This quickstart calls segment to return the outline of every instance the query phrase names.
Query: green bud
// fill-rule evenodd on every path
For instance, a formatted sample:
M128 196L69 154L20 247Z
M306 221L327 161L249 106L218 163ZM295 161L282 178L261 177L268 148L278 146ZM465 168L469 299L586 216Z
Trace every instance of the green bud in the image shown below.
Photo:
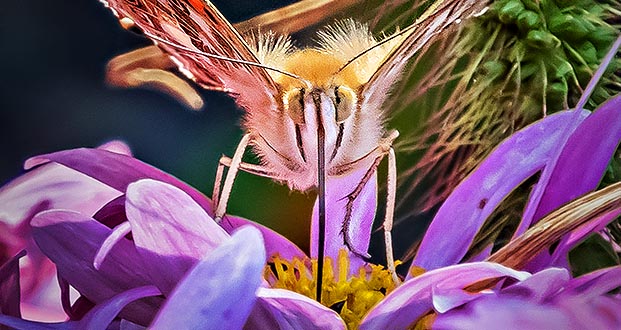
M594 90L592 95L591 98L596 104L601 104L613 96L604 88L600 86L601 87L598 87Z
M582 64L578 64L574 67L575 69L576 76L581 86L586 86L590 80L592 76L593 72L589 67Z
M603 50L604 54L608 51L616 37L616 33L617 33L615 29L609 26L599 26L596 30L589 34L588 38L590 42L594 44L598 50Z
M547 95L547 99L552 102L562 102L565 98L568 92L568 86L566 80L562 79L549 84L548 85L546 91ZM560 106L554 104L555 108L560 108Z
M552 58L546 63L549 69L548 75L553 79L563 79L570 75L574 70L572 65L564 57L559 56Z
M526 41L528 45L534 48L541 49L550 49L557 48L561 45L561 41L556 37L550 33L545 31L539 30L531 30L526 37Z
M537 97L535 93L531 93L525 92L524 96L520 105L520 113L528 120L534 120L541 117L542 111L541 96L541 92Z
M498 14L499 20L503 23L507 24L511 24L515 22L520 13L525 9L521 1L517 0L514 0L507 3L500 9Z
M539 13L541 12L540 3L539 5L540 0L522 0L522 2L526 9Z
M551 18L548 23L549 30L555 35L568 40L581 40L587 36L590 32L587 24L580 17L580 19L570 14L563 14L559 15L556 15Z
M502 75L506 73L507 69L507 65L502 61L495 60L491 60L482 64L481 70L481 74L487 79L493 80Z
M576 1L574 0L554 0L554 1L560 8L564 8L567 7L571 5L575 5L576 3Z
M522 81L532 76L540 70L541 70L541 65L535 62L523 62L525 63L520 66L520 73L521 77L520 77Z
M523 10L519 15L517 19L517 25L520 30L525 33L531 30L539 29L539 28L543 27L543 21L539 15L536 12L528 10Z
M507 0L495 0L497 1L493 1L489 6L489 8L486 13L487 14L492 14L497 15L500 10L508 2L510 2Z
M591 64L595 64L599 63L599 61L597 55L597 50L594 45L590 42L589 41L585 41L576 47L576 51L581 55L585 62Z

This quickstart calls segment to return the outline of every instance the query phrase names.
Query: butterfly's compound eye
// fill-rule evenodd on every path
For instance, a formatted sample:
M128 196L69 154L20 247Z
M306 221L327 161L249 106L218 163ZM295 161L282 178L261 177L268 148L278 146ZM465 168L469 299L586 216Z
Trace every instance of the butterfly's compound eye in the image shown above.
M286 111L291 118L295 124L305 124L304 113L304 100L305 88L296 88L286 92L283 97L283 101Z
M350 88L346 86L338 86L334 88L334 95L333 100L335 105L336 115L336 122L341 123L345 121L352 113L355 109L357 101L357 97L355 92Z

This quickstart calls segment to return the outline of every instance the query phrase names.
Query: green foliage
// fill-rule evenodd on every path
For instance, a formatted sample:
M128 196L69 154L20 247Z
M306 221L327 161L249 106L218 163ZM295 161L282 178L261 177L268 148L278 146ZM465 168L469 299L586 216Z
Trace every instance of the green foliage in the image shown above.
M501 0L493 2L487 14L470 25L462 35L464 41L459 44L467 48L469 52L478 53L483 51L481 36L487 36L497 29L500 29L498 40L484 57L500 58L510 63L513 69L513 87L522 89L521 97L534 96L539 109L545 112L561 110L575 103L597 67L618 33L618 27L608 23L615 14L614 7L610 4L594 1L538 1ZM621 90L621 78L617 70L621 64L621 58L616 58L588 104L593 108L607 99L611 95ZM486 71L479 71L479 78L485 77ZM532 110L525 113L538 113Z
M621 264L620 263L619 257L613 249L609 241L605 240L600 234L593 234L584 241L569 252L569 259L572 272L575 277L600 269Z
M435 181L434 187L421 197L417 195L421 208L430 209L439 204L466 175L499 143L513 132L550 113L574 106L620 30L621 4L618 0L601 1L495 0L486 13L461 25L459 33L450 33L428 48L428 52L420 56L417 64L429 63L423 76L412 74L404 84L416 91L401 93L394 101L396 124L406 138L400 138L401 151L423 153L415 167L405 173L403 181L410 185L418 185L424 180ZM586 105L587 109L593 109L613 95L621 92L621 57L615 57ZM408 118L400 113L428 114L424 128L415 122L403 123ZM413 132L402 131L408 125L418 128ZM415 173L420 179L412 178Z

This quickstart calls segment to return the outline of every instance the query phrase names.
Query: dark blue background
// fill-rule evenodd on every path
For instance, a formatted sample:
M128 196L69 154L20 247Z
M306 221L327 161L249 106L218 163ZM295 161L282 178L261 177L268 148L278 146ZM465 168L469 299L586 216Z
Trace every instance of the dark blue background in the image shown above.
M166 95L143 90L121 90L106 86L104 82L104 68L107 61L115 55L149 44L144 38L121 29L115 17L97 0L46 1L42 0L19 1L4 1L0 7L0 57L0 106L0 182L5 182L20 172L21 164L29 156L61 149L85 146L95 146L110 139L121 138L129 144L137 157L191 181L204 181L211 177L208 172L213 172L213 161L219 153L232 151L236 140L241 134L236 125L240 113L227 95L205 92L206 106L204 111L196 113L189 111ZM233 21L242 20L269 9L264 5L260 6L254 1L215 1L216 5ZM280 7L284 2L273 1L273 7ZM216 145L219 151L211 151Z
M21 1L3 1L0 5L0 121L0 184L7 182L21 173L23 160L35 155L65 149L96 146L113 139L120 139L128 143L136 157L178 177L210 195L218 158L223 154L232 154L242 134L238 124L241 112L230 97L221 93L203 91L206 105L202 111L194 112L185 108L168 95L143 89L118 89L106 85L104 74L107 61L117 55L150 44L145 38L122 29L113 14L97 0L68 0L62 1L25 0ZM313 197L305 194L289 192L287 188L266 179L241 174L229 205L230 213L240 215L262 222L287 235L303 247L307 246L308 226L299 222L308 221ZM214 1L215 5L233 22L244 20L263 12L280 7L293 1Z

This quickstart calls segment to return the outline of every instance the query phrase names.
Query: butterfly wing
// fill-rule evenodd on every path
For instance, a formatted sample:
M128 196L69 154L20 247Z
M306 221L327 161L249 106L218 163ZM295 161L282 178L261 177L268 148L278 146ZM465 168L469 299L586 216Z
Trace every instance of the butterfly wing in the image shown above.
M365 85L362 92L363 98L362 108L380 108L384 102L394 82L399 80L409 59L426 45L434 37L443 31L454 22L462 20L482 11L489 1L471 0L440 0L433 4L414 24L403 31L399 37L401 41L390 51L381 64Z
M226 91L235 95L238 104L248 111L256 109L269 109L275 106L275 96L278 92L273 81L264 68L240 62L260 63L254 54L241 36L212 4L207 1L195 0L102 0L120 19L128 18L160 47L170 55L184 74L206 88ZM208 57L205 53L213 55ZM236 62L227 59L241 61Z

